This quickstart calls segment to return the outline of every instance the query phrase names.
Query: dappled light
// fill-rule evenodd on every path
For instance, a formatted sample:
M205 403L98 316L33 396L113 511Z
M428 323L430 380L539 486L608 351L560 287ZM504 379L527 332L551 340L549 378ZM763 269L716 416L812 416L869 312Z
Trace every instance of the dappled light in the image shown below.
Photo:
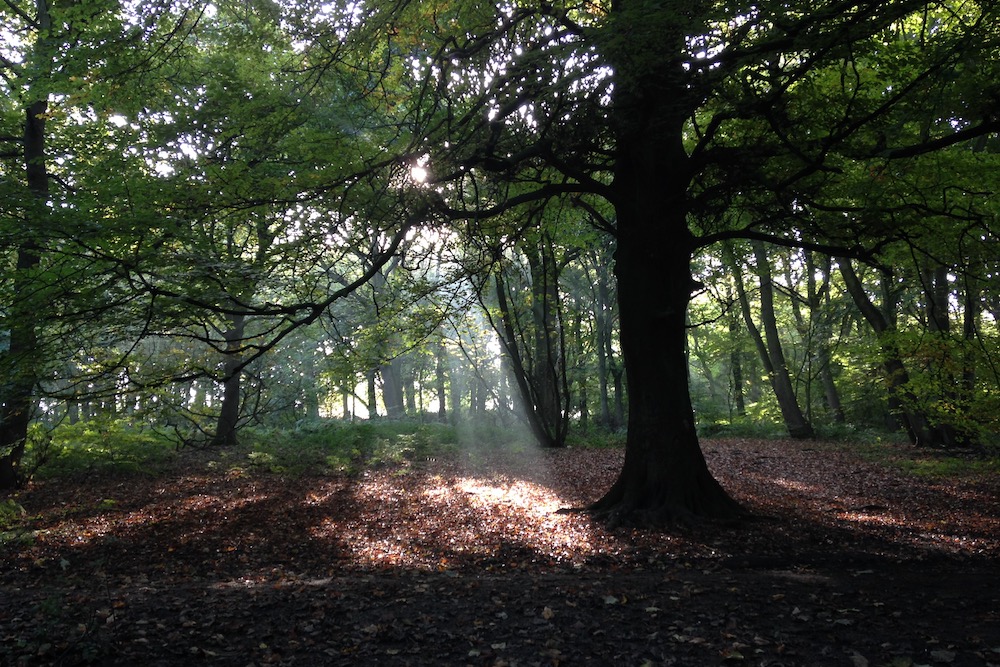
M742 526L686 525L664 530L611 529L577 510L610 486L621 463L622 450L469 451L336 473L279 474L235 460L223 467L210 450L188 453L173 471L153 476L112 474L93 477L87 487L58 480L37 483L17 496L26 513L3 537L0 619L12 629L0 638L0 657L24 653L11 639L40 625L72 642L99 642L102 650L139 651L156 644L161 652L186 641L175 660L230 655L265 665L301 650L351 662L413 664L406 659L438 641L451 661L495 664L516 650L533 657L542 649L549 665L596 650L611 664L623 645L610 627L638 627L632 652L659 646L671 655L697 656L691 664L715 664L714 657L749 651L780 665L794 645L809 656L813 641L833 626L852 650L870 641L872 625L888 625L881 636L898 637L900 624L929 602L920 597L927 586L939 586L938 597L961 585L970 620L955 624L951 635L976 627L969 651L986 651L982 632L995 614L989 600L968 592L993 590L966 572L989 572L1000 552L1000 502L991 476L932 483L858 458L841 446L791 441L721 440L705 442L706 458L715 475L755 517ZM44 610L54 599L74 610L48 619Z
M511 557L535 564L579 563L597 551L594 524L581 514L556 514L572 501L538 482L507 476L470 476L458 469L426 476L417 473L404 479L388 471L370 472L348 483L330 484L308 494L306 504L326 511L329 515L309 531L312 536L335 544L345 551L344 556L361 567L401 566L440 570L476 564L489 568L508 565ZM370 509L363 515L344 514L343 504L346 500Z

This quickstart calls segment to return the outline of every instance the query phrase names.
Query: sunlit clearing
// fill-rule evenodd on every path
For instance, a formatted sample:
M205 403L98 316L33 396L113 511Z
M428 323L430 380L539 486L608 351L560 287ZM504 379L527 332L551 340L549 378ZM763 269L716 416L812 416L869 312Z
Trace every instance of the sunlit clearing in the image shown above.
M427 479L422 491L404 490L395 479L385 475L373 475L352 490L353 501L360 506L376 506L382 508L378 515L348 520L329 518L312 529L312 537L335 542L350 560L363 567L405 566L426 569L447 569L468 565L485 568L507 567L512 560L550 565L580 563L598 551L593 528L587 518L578 514L555 514L570 503L542 484L520 479L490 479L472 476ZM335 512L336 490L311 493L305 503L315 506L330 503Z

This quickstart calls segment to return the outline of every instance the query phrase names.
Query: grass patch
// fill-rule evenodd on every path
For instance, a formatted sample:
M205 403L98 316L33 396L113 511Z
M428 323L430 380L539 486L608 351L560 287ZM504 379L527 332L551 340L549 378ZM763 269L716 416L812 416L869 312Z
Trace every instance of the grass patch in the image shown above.
M626 429L610 430L605 428L592 426L584 429L577 426L570 429L567 438L567 446L593 449L622 448L626 445Z
M1000 475L1000 448L993 447L976 451L956 451L934 450L916 447L904 442L882 440L867 442L854 442L847 448L866 460L885 465L914 476L933 480L958 479Z
M933 453L929 455L922 455L898 459L895 463L898 467L911 474L921 477L935 479L944 479L967 478L994 475L1000 475L1000 455L995 451L990 455L972 457Z
M766 420L758 421L748 418L737 418L730 421L726 420L709 421L705 420L699 420L697 427L699 437L710 438L733 438L737 437L753 439L778 439L788 437L788 432L782 424Z

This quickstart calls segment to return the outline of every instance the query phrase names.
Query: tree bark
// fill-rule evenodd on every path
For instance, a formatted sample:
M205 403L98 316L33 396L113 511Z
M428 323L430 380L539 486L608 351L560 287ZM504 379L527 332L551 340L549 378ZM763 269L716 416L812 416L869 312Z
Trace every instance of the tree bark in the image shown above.
M624 465L616 481L603 497L590 507L597 515L616 522L659 523L696 516L723 519L736 519L744 512L712 476L700 448L689 391L686 353L686 312L694 283L690 264L695 245L687 223L687 192L692 176L683 143L688 107L684 100L687 88L682 64L671 60L671 52L682 52L684 33L680 29L673 35L657 35L656 67L640 76L624 56L622 76L616 80L614 108L616 151L612 198L617 220L616 268L622 353L627 374L628 428ZM647 17L642 7L616 2L618 36L638 30ZM617 56L612 46L610 54L613 66ZM643 45L629 44L629 49L641 49Z
M551 448L560 447L565 444L566 429L560 420L562 416L557 408L553 416L550 407L558 405L554 396L555 385L548 382L547 363L535 357L529 367L521 353L523 340L514 324L514 315L507 299L507 286L500 271L495 275L495 290L500 318L499 326L494 325L517 387L524 419L536 440L542 447ZM544 344L538 342L536 333L535 354L546 353L536 347ZM541 367L541 372L532 372Z
M35 239L32 227L43 224L40 218L48 216L49 185L45 152L47 99L31 102L25 109L23 144L26 181L31 198L27 204L27 217L32 223L17 248L12 303L8 305L9 343L0 360L5 378L0 414L0 489L15 488L21 481L20 466L26 451L27 437L34 407L34 392L38 374L37 368L38 340L35 322L38 316L28 299L30 294L31 273L39 266L41 259L41 247ZM39 0L37 20L39 31L47 30L49 23L47 2Z
M744 391L744 376L742 360L742 352L740 344L741 338L739 328L739 315L730 308L727 315L730 351L730 360L733 401L735 405L736 414L741 417L746 416L746 409ZM728 298L731 304L732 294L731 287L729 289Z
M399 359L394 359L389 362L381 365L379 369L379 373L382 379L382 393L387 415L390 419L402 419L405 415L404 399Z
M243 345L245 326L245 317L241 314L234 314L231 318L229 327L224 334L226 342L226 352L224 368L223 397L215 433L212 439L212 445L233 446L239 443L237 437L242 400L242 367L243 361L241 350Z
M439 339L434 345L435 363L435 390L438 403L438 408L437 419L442 423L448 423L446 382L447 354L443 339Z
M890 410L894 413L913 444L924 444L930 441L931 435L926 418L913 408L914 399L906 386L909 381L909 376L898 349L892 338L893 327L889 320L869 299L849 259L840 260L840 269L846 288L862 315L876 333L883 355L883 367L886 379Z
M762 243L754 241L753 246L760 289L760 312L766 347L766 354L769 364L769 376L789 435L794 438L813 438L814 434L811 424L807 421L799 405L792 382L778 332L774 303L774 291L769 259Z

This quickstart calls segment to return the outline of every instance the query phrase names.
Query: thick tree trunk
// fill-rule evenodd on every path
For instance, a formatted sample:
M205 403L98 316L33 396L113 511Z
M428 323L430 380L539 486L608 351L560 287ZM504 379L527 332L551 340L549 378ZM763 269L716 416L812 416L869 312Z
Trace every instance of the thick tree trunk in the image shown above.
M380 366L379 371L382 381L382 389L383 399L388 417L392 419L402 419L405 415L404 398L400 368L400 362L397 358Z
M619 245L616 272L618 278L622 349L626 367L629 417L625 459L622 471L611 489L591 509L615 522L659 523L696 516L730 519L740 516L742 511L711 475L700 449L688 387L687 364L684 349L686 333L685 318L692 282L690 267L690 242L683 218L669 215L671 202L661 202L650 208L619 212Z
M621 346L626 370L629 414L624 466L612 488L590 508L612 522L658 523L695 516L733 520L744 513L741 508L722 488L709 471L698 441L689 390L686 354L686 313L693 285L690 263L695 244L687 225L686 196L691 177L682 141L687 114L683 102L686 91L682 67L669 61L671 39L656 35L667 47L656 69L645 76L616 80L617 147L613 191L618 233L615 272L617 277ZM628 31L646 19L641 5L619 18L619 30ZM683 41L682 32L673 37Z

